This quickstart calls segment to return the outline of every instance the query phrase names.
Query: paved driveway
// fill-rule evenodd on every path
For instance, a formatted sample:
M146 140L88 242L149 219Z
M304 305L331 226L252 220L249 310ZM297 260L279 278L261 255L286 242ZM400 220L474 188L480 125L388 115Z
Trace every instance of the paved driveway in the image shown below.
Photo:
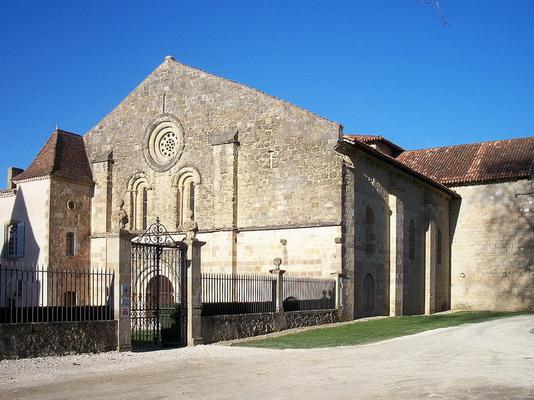
M534 399L534 316L521 316L432 331L369 345L313 350L274 350L235 348L215 345L148 353L108 353L96 355L58 357L0 362L0 399L300 399Z

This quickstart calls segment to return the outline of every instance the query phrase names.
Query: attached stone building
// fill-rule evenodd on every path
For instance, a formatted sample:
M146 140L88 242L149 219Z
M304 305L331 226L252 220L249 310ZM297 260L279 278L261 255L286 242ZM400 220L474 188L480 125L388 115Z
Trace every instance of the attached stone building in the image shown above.
M482 165L486 155L474 151L467 156L440 157L450 151L406 151L380 136L344 135L342 125L251 88L186 66L169 57L84 137L57 130L28 170L8 180L16 186L0 193L0 222L5 226L2 258L65 266L90 264L92 268L106 267L106 238L125 224L125 229L140 233L158 217L176 238L182 238L182 225L190 216L198 223L200 239L208 243L203 248L203 271L224 272L268 272L275 257L280 257L288 275L326 277L333 273L343 273L343 310L346 320L367 315L391 315L428 313L454 308L521 309L533 307L534 291L532 228L533 197L529 170L534 150L534 138L511 140L498 149L502 157L487 159L505 175L477 181L469 169ZM12 221L25 223L24 239L28 245L29 225L41 235L34 252L9 253ZM13 200L29 191L43 203L24 208L26 215L14 218ZM458 167L462 187L437 172L468 163L468 169ZM67 233L74 232L77 260L69 256ZM494 211L503 219L513 218L514 228L498 223ZM520 232L506 247L498 237ZM487 213L475 205L487 196L484 203L494 205ZM509 295L503 303L489 299L505 292ZM486 238L496 244L481 251ZM45 182L43 187L27 189L34 182ZM480 166L480 176L489 177L487 170Z

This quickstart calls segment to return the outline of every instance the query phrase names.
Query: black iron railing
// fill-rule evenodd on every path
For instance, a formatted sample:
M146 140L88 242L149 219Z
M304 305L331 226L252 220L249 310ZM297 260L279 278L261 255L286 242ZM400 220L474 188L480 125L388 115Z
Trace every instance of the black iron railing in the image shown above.
M202 315L214 315L237 314L268 312L274 312L276 307L276 278L272 275L268 275L213 273L202 273ZM336 285L334 279L328 279L289 277L283 277L282 291L283 307L285 311L333 309L336 307L335 296Z
M114 273L103 270L84 271L66 270L60 270L51 268L11 267L0 266L0 323L58 322L108 320L113 319L113 310L112 305L113 293Z
M335 281L331 279L325 279L298 277L284 277L282 286L284 303L284 311L320 310L325 309L334 309L336 305L335 300L336 290Z
M202 315L213 315L236 314L250 313L271 312L275 310L276 287L275 285L276 281L271 275L236 274L214 273L203 273L201 278L202 280Z

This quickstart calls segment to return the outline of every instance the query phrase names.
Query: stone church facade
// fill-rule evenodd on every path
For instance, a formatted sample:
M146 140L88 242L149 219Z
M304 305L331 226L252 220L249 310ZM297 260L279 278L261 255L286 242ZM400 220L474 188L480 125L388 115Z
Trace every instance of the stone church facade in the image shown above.
M371 315L396 315L429 313L451 309L533 309L534 301L532 158L534 153L534 137L490 143L473 150L468 146L408 151L380 136L344 135L343 126L259 91L179 63L169 57L84 137L57 129L27 170L10 169L9 188L0 192L2 235L2 260L76 268L106 268L107 238L121 228L140 234L158 217L176 239L183 238L183 225L192 219L198 224L198 238L206 242L202 255L203 272L264 273L273 267L273 258L280 258L288 276L326 277L342 273L342 310L344 320ZM13 251L13 237L26 248Z

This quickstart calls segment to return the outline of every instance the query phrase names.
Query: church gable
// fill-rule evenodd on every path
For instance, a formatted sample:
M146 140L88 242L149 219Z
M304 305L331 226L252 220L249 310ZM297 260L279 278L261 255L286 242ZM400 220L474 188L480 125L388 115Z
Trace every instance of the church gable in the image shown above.
M84 137L91 160L101 159L100 154L113 153L113 201L124 201L126 212L130 214L135 210L129 208L131 194L127 189L129 180L137 173L145 174L150 189L145 195L149 220L159 215L168 226L176 226L177 202L172 183L182 168L196 168L202 181L195 204L199 211L194 215L201 229L226 228L237 225L243 227L301 225L323 222L340 224L341 212L341 166L334 150L341 128L338 124L256 90L181 64L168 58L152 73L107 116ZM228 204L233 211L227 210L228 217L221 218L218 203ZM227 137L232 139L220 141L219 137ZM288 195L288 188L292 188L292 196Z

